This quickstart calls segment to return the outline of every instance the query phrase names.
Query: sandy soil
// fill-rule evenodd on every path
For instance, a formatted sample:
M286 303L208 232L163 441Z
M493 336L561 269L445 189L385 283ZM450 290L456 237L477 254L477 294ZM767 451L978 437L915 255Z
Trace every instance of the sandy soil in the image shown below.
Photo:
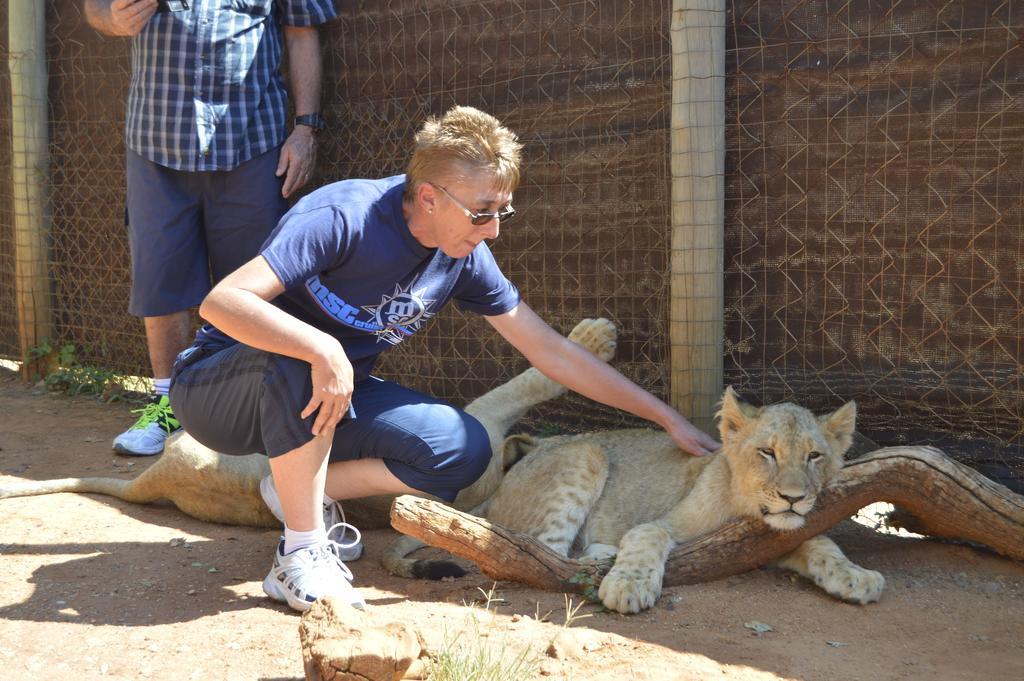
M831 681L877 679L1024 679L1024 566L966 546L882 536L849 522L831 533L855 561L885 573L889 585L880 603L863 607L836 602L806 582L779 571L761 570L714 583L668 589L652 610L632 617L605 613L588 604L576 616L559 657L546 654L549 642L562 631L567 612L562 595L535 591L513 583L496 584L490 610L469 606L493 585L476 571L461 580L435 583L403 580L387 575L376 562L393 535L390 531L366 532L366 557L351 566L371 608L414 625L438 646L461 630L465 641L481 641L510 656L523 651L536 662L538 679L826 679ZM0 501L2 528L0 535L0 676L5 679L69 678L294 679L303 677L295 613L264 598L261 587L277 534L273 531L205 524L166 506L136 506L105 497L59 494ZM0 370L0 481L87 475L135 476L149 461L114 456L108 442L130 421L129 406L50 394L19 382L8 372ZM746 623L767 623L773 630L757 635Z

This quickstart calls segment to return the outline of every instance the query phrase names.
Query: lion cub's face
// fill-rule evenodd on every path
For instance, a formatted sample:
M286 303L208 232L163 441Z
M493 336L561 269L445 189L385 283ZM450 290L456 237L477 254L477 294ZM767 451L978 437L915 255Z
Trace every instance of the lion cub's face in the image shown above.
M757 408L740 401L731 388L727 388L720 413L720 434L725 456L732 474L731 480L734 502L745 515L762 518L770 526L779 530L793 530L803 526L805 515L813 509L818 493L842 466L843 455L851 444L855 425L856 407L852 401L831 414L817 417L804 408L788 403Z

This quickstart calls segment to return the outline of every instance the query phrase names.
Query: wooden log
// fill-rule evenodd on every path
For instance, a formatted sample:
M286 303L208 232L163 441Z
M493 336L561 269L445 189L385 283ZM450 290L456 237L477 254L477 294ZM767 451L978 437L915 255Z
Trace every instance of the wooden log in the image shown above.
M912 513L933 536L980 543L1012 559L1024 562L1024 498L930 447L885 447L848 463L819 495L816 509L808 515L804 527L791 532L777 532L755 518L734 521L713 532L675 547L667 560L664 584L668 586L708 581L748 571L782 557L810 537L817 535L866 506L877 501L890 502ZM433 501L403 495L395 500L391 513L392 526L399 531L476 563L486 575L498 580L516 581L546 590L582 593L593 587L610 568L612 563L586 563L562 557L533 539Z
M586 584L597 584L612 564L586 564L561 556L533 538L492 523L484 519L457 510L442 503L409 495L396 497L391 510L391 524L397 531L476 563L486 575L496 580L520 582L546 590L557 591L583 592Z

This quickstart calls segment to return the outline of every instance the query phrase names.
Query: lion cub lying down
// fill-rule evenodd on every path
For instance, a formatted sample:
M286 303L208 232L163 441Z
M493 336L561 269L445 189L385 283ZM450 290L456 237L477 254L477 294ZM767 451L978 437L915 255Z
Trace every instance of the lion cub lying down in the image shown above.
M615 557L614 566L600 584L599 596L607 608L629 614L651 607L660 595L666 557L675 545L713 530L734 518L755 517L780 531L798 529L814 506L818 492L839 470L854 433L856 408L852 401L831 414L817 417L801 407L786 402L758 409L743 402L728 387L719 413L722 450L703 459L682 454L664 432L645 430L628 430L538 439L514 435L506 440L506 448L527 449L529 453L509 470L494 495L474 511L494 522L534 537L561 554L596 560ZM776 563L807 577L836 598L860 604L877 601L885 585L882 574L854 565L829 538L818 535Z

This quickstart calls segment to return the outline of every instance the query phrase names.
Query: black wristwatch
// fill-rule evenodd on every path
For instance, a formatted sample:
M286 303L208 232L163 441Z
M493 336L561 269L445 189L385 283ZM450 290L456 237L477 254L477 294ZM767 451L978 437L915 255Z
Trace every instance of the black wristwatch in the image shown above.
M314 134L326 129L327 125L325 120L317 113L311 113L294 117L294 125L297 126L302 125L310 127L313 129Z

